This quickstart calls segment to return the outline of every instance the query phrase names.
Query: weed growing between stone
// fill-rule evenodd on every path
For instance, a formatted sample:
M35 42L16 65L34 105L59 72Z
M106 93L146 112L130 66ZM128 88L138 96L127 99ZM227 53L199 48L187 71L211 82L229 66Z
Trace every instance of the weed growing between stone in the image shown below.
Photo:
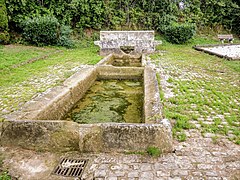
M10 175L9 175L7 171L3 171L2 174L0 171L0 180L11 180L12 179Z
M158 148L153 146L149 146L145 151L138 151L130 152L132 151L128 152L125 152L125 154L129 154L142 155L148 155L154 157L158 157L162 155L162 151Z
M158 157L162 154L161 150L156 147L153 147L151 146L146 149L147 154L154 157Z
M164 116L169 119L170 119L173 124L173 136L180 141L184 141L188 136L189 129L196 129L200 131L203 136L210 137L221 136L229 139L238 144L240 144L240 128L239 115L240 97L239 86L240 72L239 70L240 64L235 61L227 61L223 59L200 52L193 50L192 47L195 43L200 42L204 44L204 40L197 38L189 44L181 45L173 45L163 42L163 45L159 47L159 53L151 56L153 64L154 63L159 74L159 83L162 87L162 94L164 94L163 102L164 106Z

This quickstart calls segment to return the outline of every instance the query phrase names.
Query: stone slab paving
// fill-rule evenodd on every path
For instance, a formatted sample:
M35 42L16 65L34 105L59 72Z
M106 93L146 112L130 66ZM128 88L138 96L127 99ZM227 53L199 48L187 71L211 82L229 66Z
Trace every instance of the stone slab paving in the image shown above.
M4 158L4 168L8 169L11 175L20 179L71 179L75 178L65 178L61 176L57 176L52 174L54 168L62 157L86 158L90 160L84 172L82 179L91 180L132 180L154 180L161 179L166 180L179 179L209 179L215 180L240 179L240 150L239 146L225 139L219 140L217 144L213 144L211 138L204 138L196 131L194 130L190 132L191 136L186 142L175 142L175 148L174 152L162 155L158 158L145 155L113 154L81 154L77 152L60 153L56 154L45 152L37 152L26 150L7 147L0 148L0 153Z

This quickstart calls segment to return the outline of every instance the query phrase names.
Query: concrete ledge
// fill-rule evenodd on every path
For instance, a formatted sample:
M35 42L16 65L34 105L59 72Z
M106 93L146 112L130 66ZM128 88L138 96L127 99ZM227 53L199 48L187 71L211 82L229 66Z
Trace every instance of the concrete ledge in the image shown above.
M115 123L109 123L107 124L98 124L84 125L80 125L80 140L79 147L80 151L85 152L116 152L133 151L131 152L138 151L142 151L146 150L149 146L153 146L158 148L162 150L162 152L172 152L172 138L171 134L163 125L157 124L137 124Z
M152 68L148 67L145 67L144 74L144 107L145 119L145 123L160 123L162 118L162 106L160 103L160 99L158 83L155 72Z
M77 124L73 122L61 121L48 121L42 120L44 121L38 120L34 121L34 120L13 120L9 121L5 121L0 123L0 146L18 146L26 149L30 149L40 151L60 152L69 151L79 151L79 129Z
M240 59L239 55L238 57L231 57L227 55L219 54L221 53L214 52L211 50L205 48L221 47L225 47L229 46L229 47L231 46L240 45L240 44L218 44L212 45L214 44L210 44L208 45L197 45L193 46L194 49L200 51L202 51L211 55L213 55L217 56L221 58L224 58L230 60L240 60Z
M19 146L26 149L30 149L39 151L62 152L69 151L92 152L109 152L144 151L147 147L152 146L156 147L162 150L162 152L172 152L172 136L168 129L161 124L130 124L124 123L88 124L79 124L67 121L56 121L26 120L28 121L20 120L4 121L0 123L0 145L5 146Z

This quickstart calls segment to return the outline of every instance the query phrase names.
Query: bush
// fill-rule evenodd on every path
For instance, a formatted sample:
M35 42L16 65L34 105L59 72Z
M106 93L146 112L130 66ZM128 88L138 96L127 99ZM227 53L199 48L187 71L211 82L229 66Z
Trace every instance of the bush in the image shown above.
M0 44L8 44L9 42L9 37L10 37L8 32L6 31L2 32L0 32Z
M0 44L5 44L9 42L8 26L8 21L6 7L5 2L4 0L0 0Z
M29 43L34 44L38 46L49 45L56 45L68 47L73 47L73 42L70 38L70 34L73 32L69 26L61 26L56 18L52 16L37 16L39 17L30 18L26 18L28 19L21 21L21 26L23 30L23 39Z
M166 40L172 43L178 44L182 44L186 42L193 37L193 36L196 32L196 28L195 24L183 23L184 24L173 23L172 24L168 26L165 30L164 35L165 33Z
M58 40L57 45L66 47L70 48L74 46L74 44L70 37L70 36L72 32L71 28L69 27L71 26L61 26L60 31L60 35Z
M42 16L44 17L39 16L38 17L30 18L28 18L22 21L21 24L21 25L23 29L23 39L32 44L34 44L38 46L49 45L53 45L57 44L58 36L58 30L60 25L59 25L58 21L55 17L49 16Z

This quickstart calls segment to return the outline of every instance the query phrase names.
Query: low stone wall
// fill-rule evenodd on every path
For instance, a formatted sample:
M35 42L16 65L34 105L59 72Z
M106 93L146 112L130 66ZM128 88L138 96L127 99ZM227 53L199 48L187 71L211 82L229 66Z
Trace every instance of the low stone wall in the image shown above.
M155 51L155 46L162 43L160 42L162 41L155 41L154 38L154 31L100 31L100 41L95 41L94 44L100 46L100 54L103 55L107 55L111 53L121 54L124 53L121 49L121 47L132 47L133 51L129 54L134 54L151 53Z
M163 117L162 116L162 105L159 103L161 102L160 99L159 89L155 71L151 68L149 67L145 67L144 74L144 107L145 119L145 123L160 123Z
M0 122L0 146L16 146L28 149L40 151L60 152L69 151L79 151L79 127L77 123L66 121L60 121L54 120L56 121L42 120L12 120L8 121Z
M70 151L91 152L126 152L143 151L150 146L158 148L163 152L172 152L172 138L171 133L168 128L161 124L129 124L123 123L87 124L78 124L74 122L66 121L32 120L22 121L24 120L12 120L10 121L0 122L0 146L18 146L26 149L30 149L39 151L62 152Z
M125 64L123 63L128 62L127 64L129 65L123 66L125 65L120 66L120 65L117 67L127 67L127 66L134 67L142 67L144 66L142 62L143 62L143 56L145 55L136 55L120 54L109 54L109 55L102 59L97 65L98 66L104 65L108 65L117 66L113 64ZM134 65L134 64L138 64L139 65Z
M131 67L122 67L104 66L99 66L97 69L98 75L98 79L136 79L143 78L144 67L139 68Z
M144 151L150 146L158 148L162 150L162 152L172 152L172 138L167 128L160 124L137 124L115 123L108 123L106 124L100 124L80 125L80 139L79 148L81 152L123 152L132 151L130 152L139 151Z

